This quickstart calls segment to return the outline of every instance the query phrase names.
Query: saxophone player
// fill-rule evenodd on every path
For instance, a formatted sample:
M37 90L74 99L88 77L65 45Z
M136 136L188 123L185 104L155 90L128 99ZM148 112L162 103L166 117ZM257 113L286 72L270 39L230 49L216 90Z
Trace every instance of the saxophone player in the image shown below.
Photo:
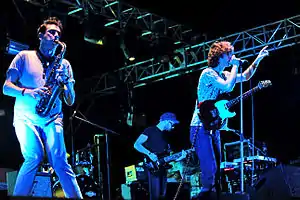
M79 199L83 198L74 173L67 160L67 156L63 133L63 122L62 103L64 102L70 106L74 103L75 96L74 87L75 82L70 62L62 58L58 62L56 58L59 45L59 40L63 29L61 21L55 17L49 17L39 27L37 33L39 41L39 48L36 50L25 50L18 53L12 61L6 73L6 79L3 86L3 94L15 98L13 124L24 160L18 174L14 190L13 196L32 196L31 192L34 184L34 179L40 165L46 153L49 162L58 176L66 197ZM49 112L42 116L37 113L36 106L44 96L48 96L52 94L51 88L45 86L49 86L48 81L57 83L61 92L54 101ZM59 65L59 68L52 70L55 65ZM56 78L51 80L51 75Z

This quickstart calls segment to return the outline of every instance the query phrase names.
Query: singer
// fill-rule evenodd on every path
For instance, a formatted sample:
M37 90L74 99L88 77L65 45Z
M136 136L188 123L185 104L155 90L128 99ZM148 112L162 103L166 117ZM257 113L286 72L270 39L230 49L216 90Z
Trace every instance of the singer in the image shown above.
M16 196L32 196L32 190L34 183L34 179L40 164L43 160L45 151L50 164L58 176L63 189L67 198L83 198L74 173L67 161L67 156L63 133L63 121L62 104L63 100L67 105L71 106L74 102L75 97L73 72L70 63L66 59L62 59L60 69L55 71L54 73L60 87L61 93L55 101L53 106L48 115L42 117L36 113L36 108L37 102L44 96L50 93L50 89L45 86L52 68L57 57L56 52L63 27L61 21L55 17L48 17L37 30L37 35L40 42L38 50L28 50L19 52L12 61L6 73L6 79L3 86L3 92L4 94L15 98L13 123L20 146L24 161L19 171L16 182L13 195Z
M240 59L235 57L234 52L234 48L229 41L218 41L211 45L208 56L208 68L203 70L200 76L197 89L197 98L195 107L190 126L190 141L194 144L196 153L200 161L201 175L201 182L203 186L198 198L206 199L211 191L216 191L219 195L220 189L220 171L221 153L220 130L213 131L209 131L204 128L198 115L199 110L198 107L198 103L206 100L217 99L218 95L222 95L232 91L236 83L243 81L248 81L254 74L261 60L268 55L267 46L264 47L250 66L242 73L238 73L238 66L244 62ZM230 71L225 71L224 68L232 66Z

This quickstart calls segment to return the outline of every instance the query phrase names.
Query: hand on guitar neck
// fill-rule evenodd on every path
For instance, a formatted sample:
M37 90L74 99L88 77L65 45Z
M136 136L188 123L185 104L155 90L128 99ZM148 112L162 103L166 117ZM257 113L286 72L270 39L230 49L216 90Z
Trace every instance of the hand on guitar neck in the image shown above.
M158 156L155 154L150 152L148 155L148 157L152 160L150 161L156 162L158 160Z
M188 153L184 150L182 150L181 155L180 157L175 160L177 162L182 160L186 158L187 154Z

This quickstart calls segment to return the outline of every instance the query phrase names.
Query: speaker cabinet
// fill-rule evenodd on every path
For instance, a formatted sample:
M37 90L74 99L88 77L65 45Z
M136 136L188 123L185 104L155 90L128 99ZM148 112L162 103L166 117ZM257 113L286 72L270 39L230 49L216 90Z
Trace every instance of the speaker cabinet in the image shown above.
M136 200L145 199L145 200L149 199L148 184L147 182L139 181L135 181L129 184L122 184L121 187L121 194L123 199L126 200Z
M271 168L266 171L262 174L260 176L258 180L254 186L254 191L252 195L253 199L258 200L287 200L296 198L300 198L300 167L296 166L288 165L278 165L277 167Z
M38 172L35 177L31 194L31 196L36 197L52 197L52 191L51 174L47 173ZM7 195L12 197L14 189L18 172L16 171L12 171L14 172L7 172L6 176L7 180Z

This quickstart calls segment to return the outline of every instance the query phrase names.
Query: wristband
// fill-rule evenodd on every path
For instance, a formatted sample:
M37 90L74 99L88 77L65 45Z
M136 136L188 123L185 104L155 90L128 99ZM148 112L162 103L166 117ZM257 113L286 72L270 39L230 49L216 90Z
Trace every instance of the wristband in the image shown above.
M24 95L24 91L25 93L26 88L23 89L21 94L22 94L23 97Z

